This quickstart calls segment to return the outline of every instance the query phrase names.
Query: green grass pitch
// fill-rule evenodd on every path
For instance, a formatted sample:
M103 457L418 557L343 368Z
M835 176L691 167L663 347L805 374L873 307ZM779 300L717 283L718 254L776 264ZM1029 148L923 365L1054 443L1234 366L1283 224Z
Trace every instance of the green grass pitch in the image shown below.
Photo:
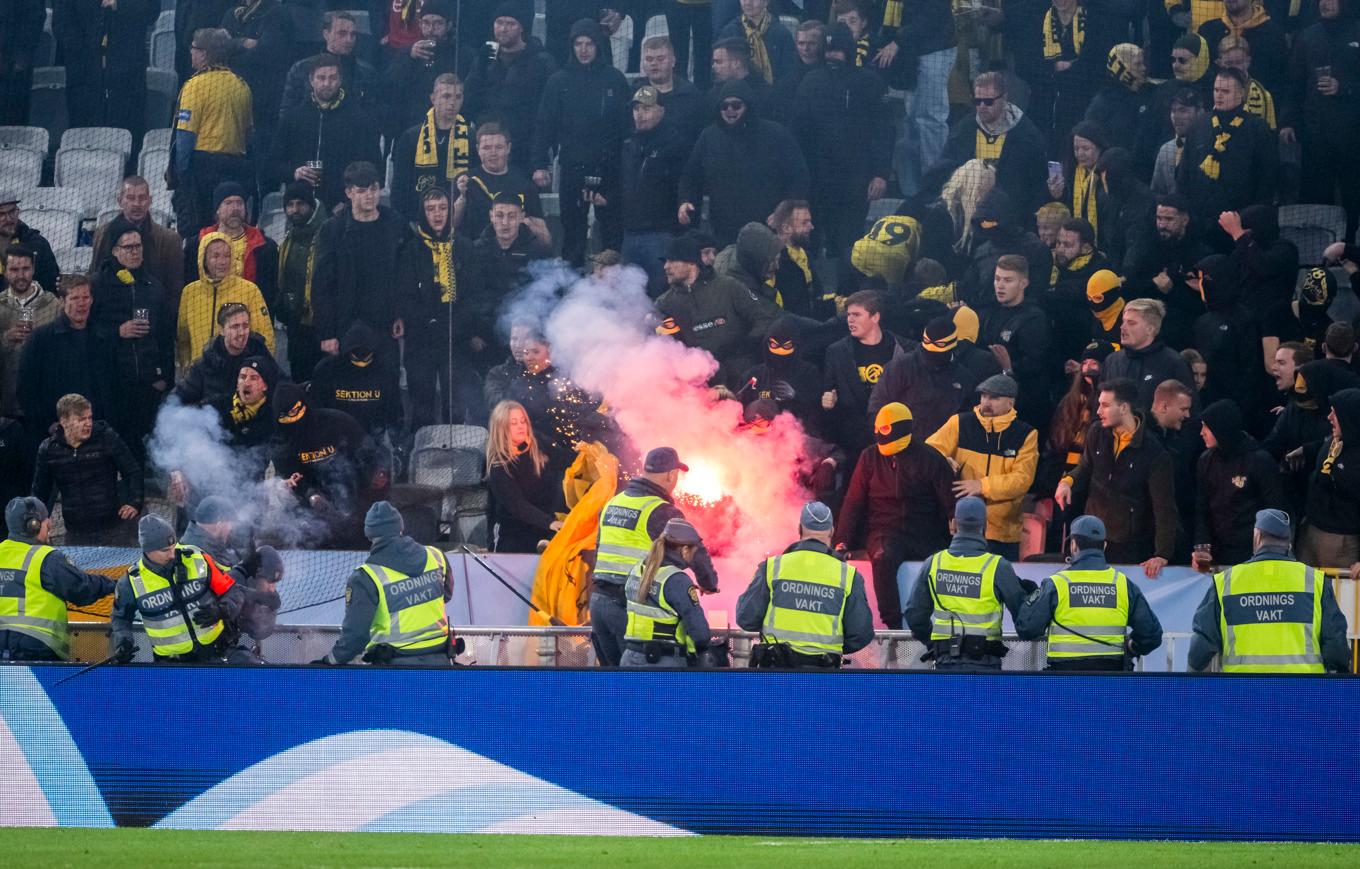
M699 837L678 839L358 833L199 832L134 829L101 830L0 828L0 852L8 866L95 869L174 867L334 867L338 868L459 866L490 869L501 867L645 867L720 869L786 867L790 869L846 869L907 865L1020 869L1061 866L1141 869L1184 866L1196 869L1266 867L1354 867L1360 864L1360 846L1328 844L979 840L873 840L742 837Z

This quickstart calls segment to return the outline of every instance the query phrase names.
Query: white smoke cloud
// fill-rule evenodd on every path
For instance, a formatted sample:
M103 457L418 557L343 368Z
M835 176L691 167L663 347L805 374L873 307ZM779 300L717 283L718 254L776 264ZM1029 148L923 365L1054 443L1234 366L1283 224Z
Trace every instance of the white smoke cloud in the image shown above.
M742 429L742 404L732 400L715 401L706 384L718 365L706 351L686 347L670 337L657 335L652 327L653 307L645 292L645 275L636 268L612 269L604 279L582 278L560 265L537 268L531 283L505 306L502 323L537 321L552 347L552 362L582 388L602 396L620 430L643 452L657 446L673 446L692 470L681 477L681 504L713 552L752 564L783 549L796 533L798 512L808 495L796 478L797 468L806 461L807 443L800 424L791 414L781 414L765 434ZM720 503L696 507L695 501Z
M153 465L165 474L182 474L191 491L190 503L195 504L207 495L223 495L232 502L238 514L238 528L253 527L259 534L260 541L290 548L307 548L319 545L327 536L326 525L299 504L280 478L260 479L256 474L263 463L250 462L226 444L227 435L214 408L184 405L172 397L160 410L147 453ZM271 411L267 403L263 412Z

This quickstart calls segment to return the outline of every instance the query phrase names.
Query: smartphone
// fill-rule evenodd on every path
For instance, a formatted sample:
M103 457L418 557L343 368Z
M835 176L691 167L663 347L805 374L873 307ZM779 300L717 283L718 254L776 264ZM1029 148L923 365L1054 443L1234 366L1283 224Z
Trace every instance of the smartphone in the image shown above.
M1063 177L1063 168L1061 163L1056 161L1048 161L1048 178L1050 184L1060 182Z

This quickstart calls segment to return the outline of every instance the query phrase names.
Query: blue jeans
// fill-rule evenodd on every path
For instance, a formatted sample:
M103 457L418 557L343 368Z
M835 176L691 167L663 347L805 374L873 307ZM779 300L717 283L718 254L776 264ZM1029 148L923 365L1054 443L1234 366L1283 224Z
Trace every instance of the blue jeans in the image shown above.
M947 140L949 111L948 82L956 60L957 48L953 47L925 55L918 60L917 83L909 110L905 113L900 131L894 162L894 166L902 194L907 197L917 192L921 175L939 160Z
M620 252L623 263L641 268L647 274L647 289L649 297L656 298L667 288L661 259L671 235L666 232L629 232L625 231Z

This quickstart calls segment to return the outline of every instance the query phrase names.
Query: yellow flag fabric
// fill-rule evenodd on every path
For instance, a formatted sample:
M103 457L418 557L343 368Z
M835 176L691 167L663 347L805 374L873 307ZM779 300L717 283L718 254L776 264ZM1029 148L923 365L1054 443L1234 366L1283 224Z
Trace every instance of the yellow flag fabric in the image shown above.
M595 550L599 516L605 505L616 493L619 462L599 441L579 445L577 457L564 476L563 486L569 511L562 527L551 540L538 561L531 597L537 607L568 625L583 625L588 619L588 565L582 558L583 552ZM531 611L528 624L532 626L547 625L548 621Z

